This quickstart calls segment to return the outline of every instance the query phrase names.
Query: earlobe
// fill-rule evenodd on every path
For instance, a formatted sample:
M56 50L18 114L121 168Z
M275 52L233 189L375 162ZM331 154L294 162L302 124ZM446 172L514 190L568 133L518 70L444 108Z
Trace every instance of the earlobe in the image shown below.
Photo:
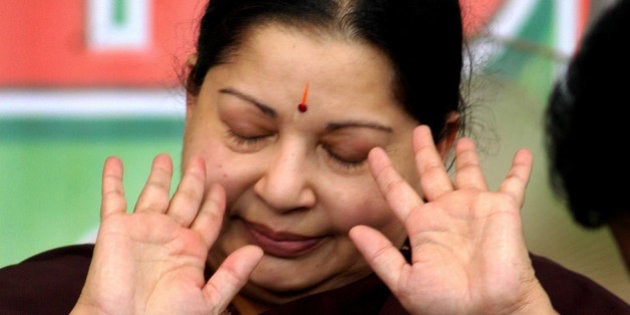
M457 137L461 124L460 117L459 113L455 112L450 112L446 120L444 128L442 132L442 136L437 144L437 148L443 161L447 160L449 153Z
M186 62L186 66L188 71L191 71L194 66L196 65L198 56L196 53L194 53L189 55Z
M187 92L186 95L186 118L185 116L186 121L188 121L192 115L193 108L195 105L197 101L197 96L194 95L189 92Z
M197 100L197 96L192 94L190 90L189 89L186 93L186 120L187 122L190 118L192 114L193 106L196 104ZM189 75L197 63L197 61L198 57L196 53L189 55L186 61L186 70Z

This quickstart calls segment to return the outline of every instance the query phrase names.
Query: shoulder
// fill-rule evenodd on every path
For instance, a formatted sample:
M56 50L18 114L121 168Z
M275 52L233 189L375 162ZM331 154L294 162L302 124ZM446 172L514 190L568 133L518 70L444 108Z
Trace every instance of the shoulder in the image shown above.
M5 314L68 314L79 295L89 268L93 250L93 244L85 244L57 248L33 256L17 264L0 269L0 313Z
M530 255L537 277L548 294L555 309L562 314L580 313L597 314L630 314L630 305L599 284L583 275L570 270L547 258L531 254Z

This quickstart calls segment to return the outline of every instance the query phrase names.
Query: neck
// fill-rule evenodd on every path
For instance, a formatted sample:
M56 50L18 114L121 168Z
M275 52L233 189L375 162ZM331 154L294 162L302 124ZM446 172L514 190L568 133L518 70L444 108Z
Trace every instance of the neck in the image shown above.
M615 239L626 266L626 270L630 275L630 210L625 212L621 212L614 217L609 220L608 224L613 235Z
M236 295L232 301L232 303L236 308L241 315L255 315L259 314L263 312L269 308L269 306L253 300L247 298L239 294L240 295Z

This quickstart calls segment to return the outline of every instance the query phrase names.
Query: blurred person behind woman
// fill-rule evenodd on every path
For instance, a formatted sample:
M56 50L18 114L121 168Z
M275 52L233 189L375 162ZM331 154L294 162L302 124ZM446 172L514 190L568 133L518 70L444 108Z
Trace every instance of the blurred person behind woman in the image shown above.
M584 227L593 229L608 226L613 234L626 265L626 270L630 272L630 207L626 198L629 190L630 168L626 165L622 153L620 161L616 161L614 152L623 150L628 141L625 126L628 117L623 113L630 107L627 91L630 87L630 49L627 42L630 37L630 0L621 0L607 7L587 30L579 47L568 63L566 70L557 80L549 97L545 115L546 145L549 161L550 180L555 193L566 200L568 208L576 222Z

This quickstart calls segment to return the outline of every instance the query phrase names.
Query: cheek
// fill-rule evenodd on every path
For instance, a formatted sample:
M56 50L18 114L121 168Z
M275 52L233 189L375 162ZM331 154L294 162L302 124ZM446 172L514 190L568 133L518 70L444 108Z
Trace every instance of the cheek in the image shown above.
M323 205L336 228L342 231L346 231L355 226L360 224L370 226L388 234L392 231L396 231L402 229L402 225L397 219L379 190L373 180L369 181L359 181L353 185L341 185L337 187L344 187L343 192L335 191L331 191L331 195L326 199L327 202ZM390 237L394 235L386 235Z
M207 170L207 183L218 183L222 185L226 193L226 200L228 209L232 207L230 206L247 191L252 188L260 172L258 167L260 160L255 156L236 154L220 144L218 144L211 150L208 149L204 150L204 154Z
M214 149L205 156L207 171L207 183L218 183L222 185L226 192L228 205L229 205L236 194L242 189L243 183L246 177L242 167L238 167L233 163L229 162L235 159L231 159L224 154L219 153L219 150Z
M252 166L257 165L256 161L252 161L241 154L235 153L226 146L224 136L224 132L219 128L220 124L213 113L196 113L187 123L184 135L184 144L182 152L182 161L184 162L192 156L202 156L206 163L206 183L218 183L222 185L226 192L228 205L232 203L250 184L251 180L255 175L255 170Z
M200 137L187 137L185 143L182 156L183 162L193 156L202 156L206 163L206 183L221 183L228 192L230 186L234 186L231 182L238 176L239 167L234 167L234 163L230 163L233 159L230 152L221 141L215 138L211 137L204 138Z
M391 150L394 153L388 153L389 158L400 176L419 194L421 194L420 184L415 162L415 158L414 153L411 148L411 143L409 146L401 145ZM402 143L407 143L407 141L399 141ZM409 138L409 144L411 141Z

